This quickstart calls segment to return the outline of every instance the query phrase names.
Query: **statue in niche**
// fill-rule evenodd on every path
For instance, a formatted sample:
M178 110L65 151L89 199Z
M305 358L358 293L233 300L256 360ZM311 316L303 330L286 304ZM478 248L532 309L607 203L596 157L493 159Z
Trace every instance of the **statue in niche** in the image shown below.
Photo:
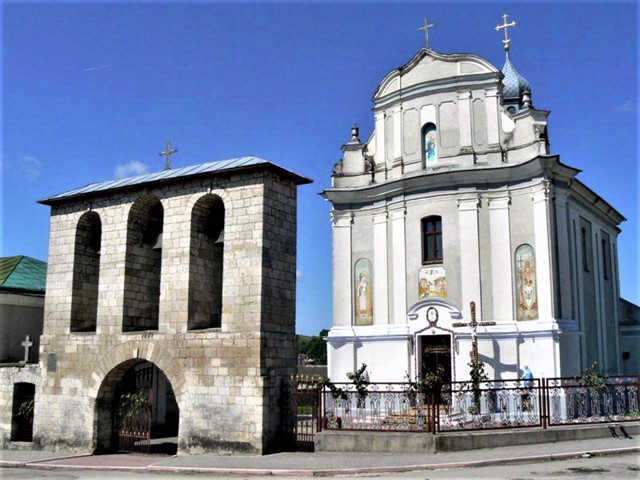
M426 168L434 168L437 164L437 134L435 125L430 123L426 126L424 130L424 134L425 164Z

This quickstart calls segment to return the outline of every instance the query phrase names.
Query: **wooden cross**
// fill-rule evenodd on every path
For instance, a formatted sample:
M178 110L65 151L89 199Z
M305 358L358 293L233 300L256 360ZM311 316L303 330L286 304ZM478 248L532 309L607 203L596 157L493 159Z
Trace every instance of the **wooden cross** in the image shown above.
M508 16L509 15L505 13L503 16L503 21L505 22L501 25L497 25L495 28L497 32L498 31L502 29L504 30L505 39L503 41L505 51L509 51L510 47L510 40L508 36L508 27L515 27L517 22L513 21L511 23L507 23Z
M24 342L20 343L24 348L25 352L24 353L24 358L23 363L28 364L30 347L34 344L30 341L30 337L31 336L27 335Z
M424 31L425 33L425 41L426 49L428 50L430 49L429 44L429 39L428 30L431 28L435 27L435 24L430 24L429 25L428 20L425 16L424 22L424 26L419 28L418 31Z
M476 317L476 305L474 301L470 302L471 317L471 321L466 323L460 322L456 322L451 325L455 328L462 327L469 327L471 331L472 341L472 360L477 363L479 358L478 352L477 333L477 326L489 326L496 325L496 322L477 322Z
M167 146L165 151L161 151L158 155L166 157L165 160L165 166L164 170L170 170L171 168L170 159L170 155L176 153L177 153L178 149L171 149L171 146L170 141L167 141Z

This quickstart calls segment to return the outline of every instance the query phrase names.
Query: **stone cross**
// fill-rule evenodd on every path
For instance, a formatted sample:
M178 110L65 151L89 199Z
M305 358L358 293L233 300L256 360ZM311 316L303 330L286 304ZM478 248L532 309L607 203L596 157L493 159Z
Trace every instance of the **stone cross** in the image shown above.
M31 336L27 335L24 342L20 343L24 348L24 358L23 363L28 364L30 347L34 344L30 341L30 337Z
M435 24L429 24L427 18L425 18L424 21L424 26L419 28L418 31L424 31L425 33L425 41L426 49L430 51L429 43L429 39L428 30L431 28L435 27Z
M471 321L466 323L460 322L456 322L451 325L455 328L462 327L469 327L471 331L472 341L472 360L477 363L479 359L477 337L477 326L489 326L496 325L496 322L477 322L476 317L476 305L474 301L470 302L471 317Z
M166 157L165 160L165 166L164 170L169 170L171 169L170 156L172 154L177 153L177 149L171 149L171 146L170 141L167 141L167 145L166 150L160 152L159 155L162 156Z
M504 31L505 38L503 41L505 51L509 51L510 47L510 40L508 36L508 27L515 27L517 22L513 21L511 23L507 23L508 15L506 12L503 16L503 21L504 21L502 25L498 25L495 27L496 31L503 29Z

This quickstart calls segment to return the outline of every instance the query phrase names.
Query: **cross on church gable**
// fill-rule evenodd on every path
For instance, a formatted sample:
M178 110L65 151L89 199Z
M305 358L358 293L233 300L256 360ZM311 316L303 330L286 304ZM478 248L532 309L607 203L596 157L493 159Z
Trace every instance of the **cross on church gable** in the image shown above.
M25 340L21 344L24 348L24 359L21 363L28 363L29 357L30 348L33 346L33 342L30 341L30 335L26 335Z

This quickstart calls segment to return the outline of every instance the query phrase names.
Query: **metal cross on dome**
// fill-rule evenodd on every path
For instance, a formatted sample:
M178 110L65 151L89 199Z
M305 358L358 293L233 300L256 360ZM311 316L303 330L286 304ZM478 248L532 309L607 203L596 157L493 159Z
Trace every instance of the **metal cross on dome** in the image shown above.
M508 14L504 13L503 16L503 24L495 27L496 31L503 29L504 31L505 38L503 41L505 51L509 51L510 47L510 40L508 36L508 28L517 26L515 20L510 23L507 22L508 18Z
M170 155L178 152L178 150L176 149L171 149L171 145L170 141L167 141L167 145L166 150L159 152L159 155L165 157L165 166L164 170L171 170Z
M424 21L424 26L419 28L418 31L424 31L425 33L425 41L426 49L430 51L429 41L429 37L428 30L431 28L435 27L435 24L430 24L429 25L428 20L425 16Z
M469 327L471 331L472 343L472 358L474 362L478 362L479 356L478 352L477 333L477 326L489 326L496 325L496 322L477 322L476 317L476 305L474 301L470 302L471 320L470 322L456 322L451 325L455 328L462 327Z

